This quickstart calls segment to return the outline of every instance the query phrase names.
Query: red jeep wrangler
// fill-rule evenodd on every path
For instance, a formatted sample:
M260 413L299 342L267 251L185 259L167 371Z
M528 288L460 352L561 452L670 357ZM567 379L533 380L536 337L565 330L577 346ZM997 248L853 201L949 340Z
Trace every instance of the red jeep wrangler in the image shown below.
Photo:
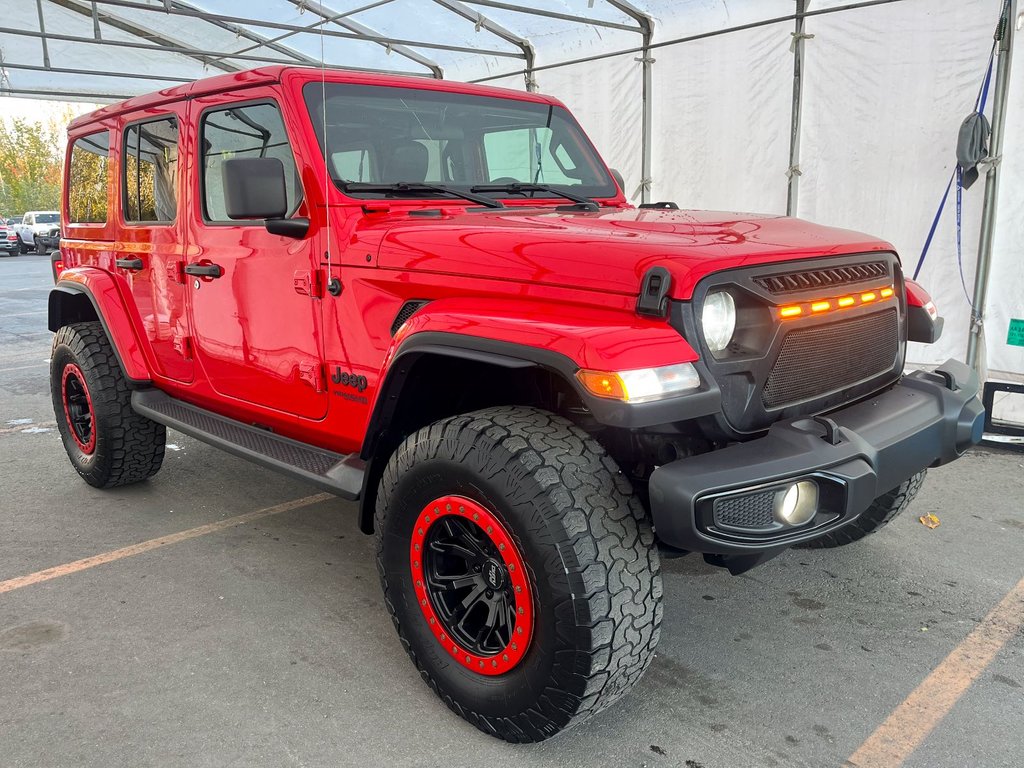
M435 81L278 67L199 81L97 110L70 124L63 207L64 228L49 305L52 400L72 466L93 486L104 488L147 480L161 467L167 426L360 503L359 527L375 536L385 602L412 662L449 707L484 731L510 741L542 740L605 707L634 686L653 657L661 621L660 555L698 554L738 573L792 546L831 547L853 542L883 526L909 503L928 468L953 460L980 439L983 416L975 373L953 360L931 373L903 374L906 341L934 341L942 326L925 291L904 277L892 246L872 237L783 217L681 210L669 202L635 208L564 105L547 96Z

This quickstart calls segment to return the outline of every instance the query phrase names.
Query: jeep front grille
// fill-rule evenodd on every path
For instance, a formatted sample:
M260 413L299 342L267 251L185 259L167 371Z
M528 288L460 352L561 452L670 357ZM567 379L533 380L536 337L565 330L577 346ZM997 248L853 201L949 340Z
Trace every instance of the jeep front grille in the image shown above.
M889 265L884 261L875 261L865 263L810 270L793 271L755 277L754 282L772 294L781 294L812 290L818 291L823 288L834 288L861 282L889 278L890 274Z
M762 401L766 409L775 409L846 388L891 370L896 362L900 349L898 312L894 307L884 311L820 326L793 330L786 335L780 352L762 390Z

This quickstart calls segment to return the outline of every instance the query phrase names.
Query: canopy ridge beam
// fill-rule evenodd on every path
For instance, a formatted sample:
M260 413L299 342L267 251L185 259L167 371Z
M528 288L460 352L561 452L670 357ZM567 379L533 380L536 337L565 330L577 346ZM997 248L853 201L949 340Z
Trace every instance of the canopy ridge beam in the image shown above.
M349 16L384 5L394 2L394 0L376 0L376 1L352 10L340 13L330 19L321 18L320 20L312 24L302 28L302 30L311 34L316 33L319 28L335 19ZM241 49L238 53L247 53L258 48L278 43L283 40L301 33L299 30L292 30L280 34L272 38L268 38L265 43L251 46ZM286 46L282 46L290 51L292 49ZM185 6L184 2L180 5Z
M518 13L573 22L581 24L638 33L643 31L639 28L631 25L558 12L545 10L528 6L521 6L495 0L463 0L466 4L486 7Z
M525 62L525 85L528 92L536 92L538 88L534 75L536 59L535 50L529 40L514 33L458 0L433 0L440 6L473 23L478 29L483 29L500 38L518 47Z
M434 42L394 38L381 35L369 35L330 29L322 29L312 33L335 38L409 46L420 48L513 58L523 58L522 53L497 50L483 50L473 47L452 45ZM171 12L177 16L197 18L206 21L222 21L250 25L256 27L301 33L311 33L308 26L269 20L214 13L198 9L194 10L180 8ZM97 4L114 7L129 8L135 10L164 13L162 6L151 5L137 0L94 0ZM348 15L369 9L372 5L350 11ZM312 3L307 0L304 5L308 9ZM301 5L293 0L296 6Z
M94 18L103 23L141 39L154 42L153 48L162 50L174 48L175 52L189 57L201 62L206 66L213 67L224 72L233 72L240 71L238 67L217 61L193 47L170 39L146 28L106 12L97 12ZM67 10L92 18L93 14L91 10L71 0L48 0L52 3ZM68 40L72 42L85 41L106 44L114 44L126 41L115 41L85 38ZM62 36L50 35L54 39L74 38L74 36ZM9 28L5 32L12 33ZM43 0L37 0L38 4Z
M277 42L236 24L219 20L208 20L206 22L253 42L255 45L242 49L239 53L244 53L261 48L266 48L294 59L298 62L309 65L315 64L319 66L319 62L308 56L287 46L278 44ZM167 0L172 10L168 12L173 15L174 10L180 9L189 10L200 10L188 3L177 0ZM226 58L231 58L229 54Z
M227 58L254 62L261 65L274 64L294 66L296 61L263 56L256 56L220 51L214 51L174 45L170 46L140 42L105 39L97 40L93 38L62 34L48 33L49 39L83 44L149 51L172 54L180 54L202 61L199 57L216 59ZM326 68L380 74L396 74L417 77L430 76L423 72L344 66L328 64ZM33 30L27 30L6 28L1 31L4 34L36 38L40 38L40 32ZM238 71L232 68L231 72Z
M436 79L443 79L443 71L439 64L431 59L411 49L405 45L385 38L375 30L360 23L348 18L314 0L289 0L292 4L301 9L309 10L331 23L355 33L360 36L385 48L389 54L393 52L416 63L429 69Z

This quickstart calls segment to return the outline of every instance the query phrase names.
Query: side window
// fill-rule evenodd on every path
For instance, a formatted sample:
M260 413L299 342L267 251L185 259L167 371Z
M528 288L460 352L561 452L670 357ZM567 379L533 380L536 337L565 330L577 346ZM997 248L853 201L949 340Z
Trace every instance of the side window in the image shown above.
M228 159L242 157L277 157L284 165L289 216L295 211L302 197L297 168L280 113L275 105L263 103L206 112L201 126L203 155L201 185L204 219L211 222L235 223L226 215L222 171L223 163ZM342 158L342 162L359 162L358 152L351 157Z
M176 216L179 168L178 163L178 122L172 117L129 126L125 131L122 176L124 217L126 221L136 223L172 223Z
M32 215L26 215L23 219L23 225L28 226L34 225L33 224L33 219Z
M69 167L67 188L69 217L71 222L80 223L105 223L107 219L108 187L108 164L110 136L108 131L101 131L77 139L72 146Z

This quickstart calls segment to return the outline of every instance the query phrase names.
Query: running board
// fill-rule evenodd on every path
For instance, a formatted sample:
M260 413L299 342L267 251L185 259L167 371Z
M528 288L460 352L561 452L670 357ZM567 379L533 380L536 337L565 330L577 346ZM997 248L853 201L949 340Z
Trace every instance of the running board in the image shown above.
M172 397L157 389L135 390L132 394L132 407L137 413L159 423L233 454L282 473L309 482L346 499L355 500L360 496L366 463L355 454L344 455L308 445L220 415Z

